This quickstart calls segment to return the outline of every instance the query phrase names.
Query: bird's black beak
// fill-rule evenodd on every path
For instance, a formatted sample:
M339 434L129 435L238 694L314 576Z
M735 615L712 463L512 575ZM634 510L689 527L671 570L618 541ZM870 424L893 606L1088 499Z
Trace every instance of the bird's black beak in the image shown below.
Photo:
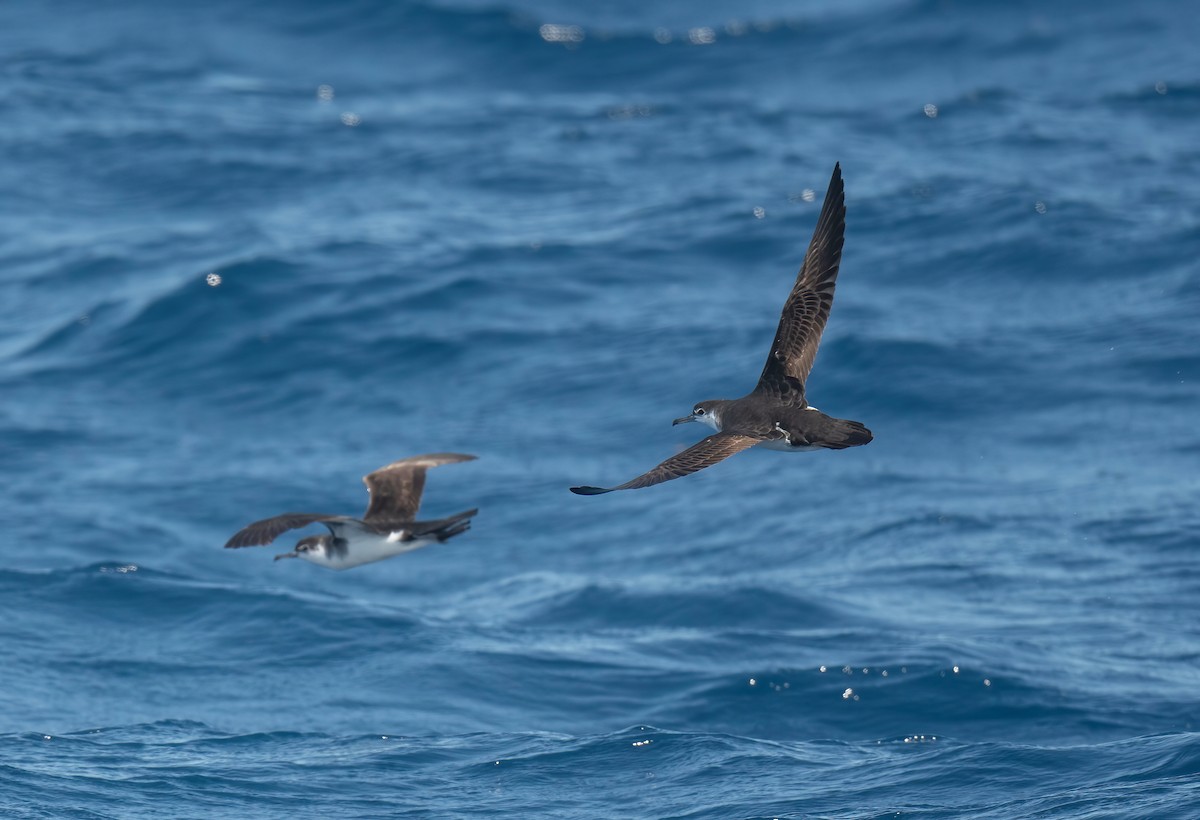
M290 552L276 555L274 558L275 561L286 558L295 558L299 557L297 552L293 551L294 552Z
M677 418L672 422L673 426L678 425L683 423L694 422L696 419L694 415L690 415L681 418Z

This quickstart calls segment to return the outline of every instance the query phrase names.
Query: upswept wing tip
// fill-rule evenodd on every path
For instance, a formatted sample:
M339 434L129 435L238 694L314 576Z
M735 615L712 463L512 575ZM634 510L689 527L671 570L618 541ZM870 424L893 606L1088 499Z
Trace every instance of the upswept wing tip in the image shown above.
M590 486L578 486L569 488L571 492L579 495L590 496L603 494L614 491L613 489Z
M846 211L844 186L841 174L840 162L836 162L814 231L792 289L783 307L774 340L755 390L775 395L781 401L800 403L804 399L803 385L813 366L822 335L832 306L844 241Z
M641 489L685 476L715 464L762 441L762 436L723 432L717 432L705 438L683 451L665 460L654 468L638 477L612 488L605 488L584 486L570 488L573 493L584 495L596 495L619 490Z

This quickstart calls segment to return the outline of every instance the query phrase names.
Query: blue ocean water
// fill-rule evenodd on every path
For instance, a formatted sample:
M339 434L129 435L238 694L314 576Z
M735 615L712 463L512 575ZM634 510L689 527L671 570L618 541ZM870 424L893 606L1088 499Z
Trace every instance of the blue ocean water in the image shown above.
M1191 2L975 2L936 0L614 2L371 0L343 3L94 4L49 0L0 5L0 272L0 453L6 545L0 572L0 813L7 817L1060 817L1194 817L1200 814L1200 261L1200 21ZM623 482L697 439L696 427L670 427L700 399L742 395L756 379L835 161L845 170L849 225L837 298L808 392L814 405L874 430L869 447L799 456L752 451L688 478L648 490L581 499L567 486ZM480 506L473 531L446 544L342 574L221 544L246 522L286 510L359 511L362 474L402 456L444 449L481 458L430 473L423 511L433 517Z

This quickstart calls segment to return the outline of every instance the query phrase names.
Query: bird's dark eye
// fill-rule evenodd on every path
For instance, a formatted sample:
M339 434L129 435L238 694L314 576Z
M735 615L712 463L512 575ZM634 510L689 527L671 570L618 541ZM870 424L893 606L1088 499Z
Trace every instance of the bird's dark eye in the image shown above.
M696 407L694 410L694 415L700 416L705 414L704 408L700 407Z

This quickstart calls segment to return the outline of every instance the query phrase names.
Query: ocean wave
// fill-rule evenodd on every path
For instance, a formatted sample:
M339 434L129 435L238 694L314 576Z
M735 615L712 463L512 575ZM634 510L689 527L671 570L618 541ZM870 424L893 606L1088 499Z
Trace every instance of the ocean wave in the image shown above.
M861 0L791 9L778 2L569 5L556 0L215 4L192 10L137 1L101 12L67 2L4 7L0 40L10 47L0 250L9 302L0 320L0 446L10 544L0 576L0 813L30 816L585 816L784 817L1105 815L1190 816L1197 796L1195 455L1196 309L1193 113L1195 19L1173 0L1095 10L1073 1L1056 18L1034 3ZM567 486L624 480L698 441L703 431L669 424L704 396L739 395L754 386L836 159L847 174L848 228L837 298L807 394L824 412L860 420L876 433L870 446L798 457L756 450L662 487L581 500ZM445 449L479 454L478 466L430 476L424 505L430 516L480 506L476 527L460 540L344 573L273 559L299 532L257 551L221 548L239 525L286 509L361 511L361 474L404 455Z
M298 804L342 817L383 810L467 813L517 811L533 816L559 816L564 812L598 814L641 806L694 817L783 816L802 809L841 816L870 816L897 809L996 816L1085 809L1104 812L1118 799L1125 810L1183 817L1196 793L1179 782L1196 774L1198 745L1194 733L1151 735L1099 746L1043 748L1003 743L969 745L950 739L916 735L856 743L817 741L764 741L733 735L673 731L640 724L616 731L579 737L552 733L478 734L430 738L382 734L340 738L298 733L226 736L200 724L169 721L143 727L134 746L117 739L123 732L103 729L90 737L12 736L0 737L0 782L49 806L68 806L82 790L122 799L122 816L148 816L179 800L221 815L236 809L238 794L254 792L259 810L271 814L293 811ZM139 760L154 774L131 780L120 775L130 762ZM747 777L760 785L751 793L722 786ZM356 796L346 797L337 784L350 775L359 786ZM1114 764L1131 766L1123 776L1113 777ZM36 763L15 763L17 750ZM796 795L796 781L807 784L803 798ZM851 780L859 784L852 794L841 785ZM79 771L78 756L87 756L88 767ZM398 767L407 775L396 781Z

